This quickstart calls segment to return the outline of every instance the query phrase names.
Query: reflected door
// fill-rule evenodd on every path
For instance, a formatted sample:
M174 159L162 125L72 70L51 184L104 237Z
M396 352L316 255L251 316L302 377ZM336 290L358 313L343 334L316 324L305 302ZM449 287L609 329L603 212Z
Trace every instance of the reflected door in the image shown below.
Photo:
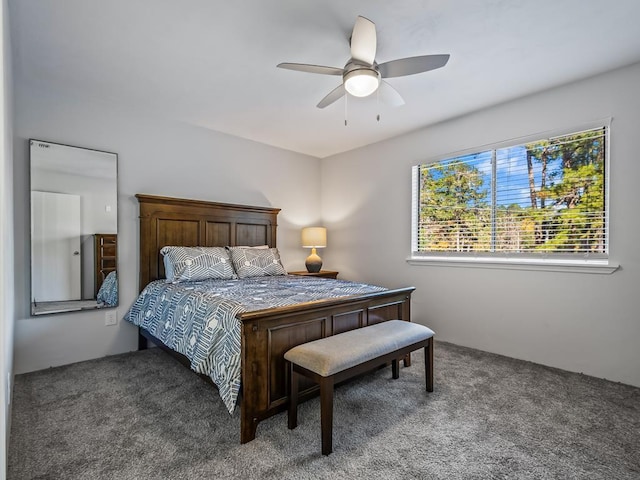
M81 299L81 261L80 236L81 232L80 215L80 196L76 195L37 191L31 191L32 242L32 301L39 302Z

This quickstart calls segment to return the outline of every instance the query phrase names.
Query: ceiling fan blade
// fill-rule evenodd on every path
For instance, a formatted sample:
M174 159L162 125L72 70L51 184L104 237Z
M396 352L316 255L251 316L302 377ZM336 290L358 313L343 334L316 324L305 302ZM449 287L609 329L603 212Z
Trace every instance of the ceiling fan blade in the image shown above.
M333 90L320 101L317 106L319 108L324 108L328 106L336 101L340 98L345 95L345 91L344 84L341 84Z
M405 104L404 100L397 90L391 85L387 81L382 81L380 85L380 98L383 103L388 104L394 106L401 106Z
M447 54L440 55L426 55L399 59L391 61L378 65L379 71L382 78L389 78L410 75L425 72L443 67L448 61L451 55Z
M307 64L291 63L281 63L276 66L279 68L318 74L333 75L343 75L343 69L334 67L323 66Z
M374 63L375 59L377 45L377 41L375 24L367 18L360 16L358 16L351 35L351 55L352 59L361 61L371 65Z

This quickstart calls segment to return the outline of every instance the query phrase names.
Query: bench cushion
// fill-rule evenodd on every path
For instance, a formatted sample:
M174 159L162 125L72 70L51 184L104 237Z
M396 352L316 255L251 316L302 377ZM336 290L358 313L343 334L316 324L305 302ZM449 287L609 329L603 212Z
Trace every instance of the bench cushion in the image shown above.
M314 372L324 377L330 376L347 369L410 345L427 339L435 335L432 330L422 325L400 320L392 320L357 329L320 339L296 346L285 353L285 359L306 369Z

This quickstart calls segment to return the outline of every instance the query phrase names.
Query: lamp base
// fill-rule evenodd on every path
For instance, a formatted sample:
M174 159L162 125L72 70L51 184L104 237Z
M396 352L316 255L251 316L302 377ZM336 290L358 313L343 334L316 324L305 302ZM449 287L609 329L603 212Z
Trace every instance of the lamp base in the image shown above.
M316 273L320 272L322 265L322 260L319 255L315 254L315 247L305 261L305 265L309 273Z

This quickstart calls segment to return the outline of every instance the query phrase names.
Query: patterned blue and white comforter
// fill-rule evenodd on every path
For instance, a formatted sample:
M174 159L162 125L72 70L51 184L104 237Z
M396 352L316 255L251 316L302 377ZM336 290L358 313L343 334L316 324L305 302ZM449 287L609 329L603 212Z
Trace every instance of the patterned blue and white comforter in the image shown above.
M258 277L235 280L209 280L171 284L162 280L151 282L143 291L125 316L126 320L145 329L169 347L189 358L192 370L209 376L218 387L222 399L231 414L234 410L240 386L241 374L241 333L240 322L236 317L237 313L296 304L310 301L383 291L382 287L339 280L287 275L281 276Z
M117 272L113 271L108 274L100 287L95 300L103 306L107 307L118 306L118 289Z

